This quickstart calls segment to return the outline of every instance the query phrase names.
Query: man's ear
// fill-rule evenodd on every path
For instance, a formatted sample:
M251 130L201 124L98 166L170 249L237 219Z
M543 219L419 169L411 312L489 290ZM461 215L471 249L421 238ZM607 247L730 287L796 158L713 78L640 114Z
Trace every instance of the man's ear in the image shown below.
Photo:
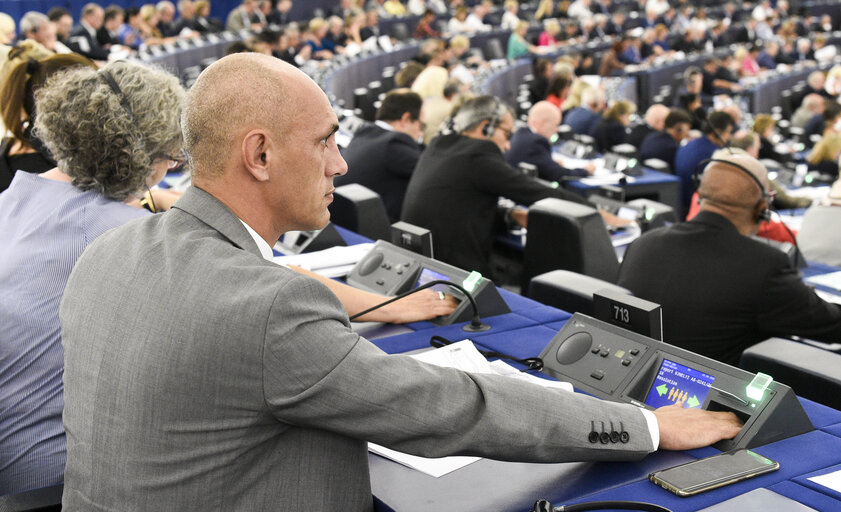
M268 167L270 140L268 134L263 130L258 129L251 131L245 135L241 147L243 164L247 171L258 181L269 181L269 165Z

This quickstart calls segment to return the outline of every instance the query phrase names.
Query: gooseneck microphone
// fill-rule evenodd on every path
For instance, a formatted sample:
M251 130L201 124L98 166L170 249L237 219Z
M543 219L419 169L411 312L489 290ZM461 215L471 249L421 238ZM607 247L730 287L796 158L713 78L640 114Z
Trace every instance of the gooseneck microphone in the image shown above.
M471 293L460 285L449 281L441 280L432 280L418 287L394 297L354 315L348 318L352 321L366 314L410 295L439 284L453 287L457 289L466 296L471 305L473 313L471 322L462 328L466 332L479 332L489 330L490 326L481 322L479 315L477 305Z

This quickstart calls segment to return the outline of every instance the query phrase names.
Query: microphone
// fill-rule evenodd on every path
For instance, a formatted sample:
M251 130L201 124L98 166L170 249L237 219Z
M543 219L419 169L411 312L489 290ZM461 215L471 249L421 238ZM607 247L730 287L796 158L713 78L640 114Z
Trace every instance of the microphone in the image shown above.
M366 314L410 295L439 284L450 286L457 289L465 295L469 301L471 305L473 313L472 318L469 324L465 325L462 329L468 332L478 332L490 330L490 326L486 324L482 323L478 312L478 308L472 294L460 285L449 281L441 280L432 280L416 288L401 294L365 310L350 317L349 320L352 321Z

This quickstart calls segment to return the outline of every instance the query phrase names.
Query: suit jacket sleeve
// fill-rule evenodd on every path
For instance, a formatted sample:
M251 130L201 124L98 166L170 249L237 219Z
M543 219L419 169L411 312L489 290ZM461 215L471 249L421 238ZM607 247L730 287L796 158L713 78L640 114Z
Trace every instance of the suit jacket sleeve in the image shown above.
M759 329L770 336L785 333L828 342L841 342L841 306L824 301L810 288L804 284L797 272L789 263L785 255L779 254L765 281L761 304L762 308L758 316Z
M555 161L552 157L549 141L542 137L535 143L534 156L535 164L542 172L544 179L559 181L568 176L585 176L589 173L583 169L566 169Z
M505 197L523 205L530 205L539 200L548 197L554 197L582 204L591 204L579 195L560 188L550 188L524 175L507 164L499 153L487 152L476 157L473 167L473 181L476 188L487 193Z
M474 374L427 365L404 355L387 355L349 329L347 317L337 299L321 284L303 276L293 279L278 292L268 318L264 348L264 390L268 406L279 421L298 426L322 429L418 455L436 457L451 454L468 454L503 460L554 462L573 460L636 459L653 450L646 422L641 412L633 406L602 401L580 394L548 389L496 376ZM600 429L603 421L606 429L621 426L631 435L629 443L592 444L587 440L594 424Z

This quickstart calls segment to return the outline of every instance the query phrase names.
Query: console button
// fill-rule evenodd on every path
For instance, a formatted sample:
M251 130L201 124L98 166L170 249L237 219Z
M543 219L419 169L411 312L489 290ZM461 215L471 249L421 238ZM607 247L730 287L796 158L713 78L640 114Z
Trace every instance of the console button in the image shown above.
M589 375L593 378L597 380L602 380L604 376L604 371L602 370L595 370Z

